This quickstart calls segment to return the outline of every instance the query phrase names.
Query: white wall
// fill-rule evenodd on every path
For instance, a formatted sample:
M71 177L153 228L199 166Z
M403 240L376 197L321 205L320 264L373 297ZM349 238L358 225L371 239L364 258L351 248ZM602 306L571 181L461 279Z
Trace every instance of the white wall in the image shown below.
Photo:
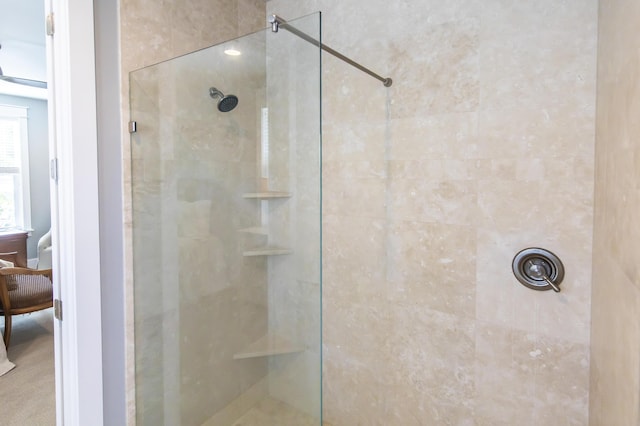
M118 45L119 39L118 2L104 2L94 1L95 21L96 69L98 128L98 153L100 220L100 249L101 253L103 368L103 422L105 426L126 424L125 381L125 332L123 244L123 209L122 158L120 128L121 130L119 87L120 82Z

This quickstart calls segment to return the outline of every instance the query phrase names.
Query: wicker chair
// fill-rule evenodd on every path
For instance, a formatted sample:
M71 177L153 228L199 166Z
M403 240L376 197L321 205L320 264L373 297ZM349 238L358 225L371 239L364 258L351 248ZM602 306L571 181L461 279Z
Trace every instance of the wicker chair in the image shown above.
M53 306L53 296L52 273L52 269L38 270L16 267L0 268L0 313L5 318L4 343L8 350L11 334L12 316L33 312L49 308Z

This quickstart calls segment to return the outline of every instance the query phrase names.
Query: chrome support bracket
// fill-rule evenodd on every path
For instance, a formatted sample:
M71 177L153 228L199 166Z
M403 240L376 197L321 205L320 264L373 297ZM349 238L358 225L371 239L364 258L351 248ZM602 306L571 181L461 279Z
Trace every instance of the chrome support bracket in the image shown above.
M272 28L272 32L278 32L280 27L314 45L354 67L368 74L378 80L382 82L385 87L390 87L394 81L389 77L383 77L365 67L346 56L315 39L304 32L299 30L293 26L289 24L286 20L275 14L273 14L268 18Z
M269 22L271 25L272 32L277 33L279 30L280 21L284 21L283 19L278 16L274 14L269 17Z

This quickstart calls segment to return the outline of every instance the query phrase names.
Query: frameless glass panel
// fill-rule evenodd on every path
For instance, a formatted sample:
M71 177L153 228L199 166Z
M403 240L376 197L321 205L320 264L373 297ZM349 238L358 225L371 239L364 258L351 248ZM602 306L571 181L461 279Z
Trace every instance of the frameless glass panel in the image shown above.
M137 424L143 425L317 425L321 423L321 357L320 52L318 47L284 30L259 32L130 73L131 118L138 126L131 138ZM320 41L320 14L288 22ZM233 56L224 53L230 47L242 54Z

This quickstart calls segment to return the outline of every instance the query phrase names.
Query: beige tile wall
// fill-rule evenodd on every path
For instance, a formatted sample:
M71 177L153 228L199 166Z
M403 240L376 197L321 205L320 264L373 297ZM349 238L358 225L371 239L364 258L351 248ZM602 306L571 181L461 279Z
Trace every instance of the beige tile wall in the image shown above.
M596 1L550 1L517 3L495 0L337 2L332 0L298 2L271 0L266 8L289 18L322 9L324 13L324 42L396 81L390 89L334 59L324 56L324 337L324 417L335 425L460 423L493 424L587 424L589 345ZM128 95L127 71L247 32L253 24L263 24L263 2L204 2L193 5L122 1L123 100ZM519 249L534 245L546 246L562 258L568 271L561 294L535 293L517 284L510 271L511 258ZM259 18L246 20L242 8L260 9ZM215 27L204 17L215 14Z
M325 54L323 58L323 230L324 419L335 425L374 424L464 424L497 425L586 424L588 415L594 124L597 2L593 0L518 2L496 0L412 1L307 1L271 0L266 9L288 18L323 10L323 42L395 81L391 89ZM529 246L544 246L559 255L568 271L560 293L531 291L517 283L511 272L511 260L518 251Z
M640 17L640 4L634 1L618 0L600 0L599 17L596 160L595 210L591 352L591 364L590 425L640 425L640 324L640 264L637 259L640 248L640 223L637 218L640 207L640 67L638 28Z

